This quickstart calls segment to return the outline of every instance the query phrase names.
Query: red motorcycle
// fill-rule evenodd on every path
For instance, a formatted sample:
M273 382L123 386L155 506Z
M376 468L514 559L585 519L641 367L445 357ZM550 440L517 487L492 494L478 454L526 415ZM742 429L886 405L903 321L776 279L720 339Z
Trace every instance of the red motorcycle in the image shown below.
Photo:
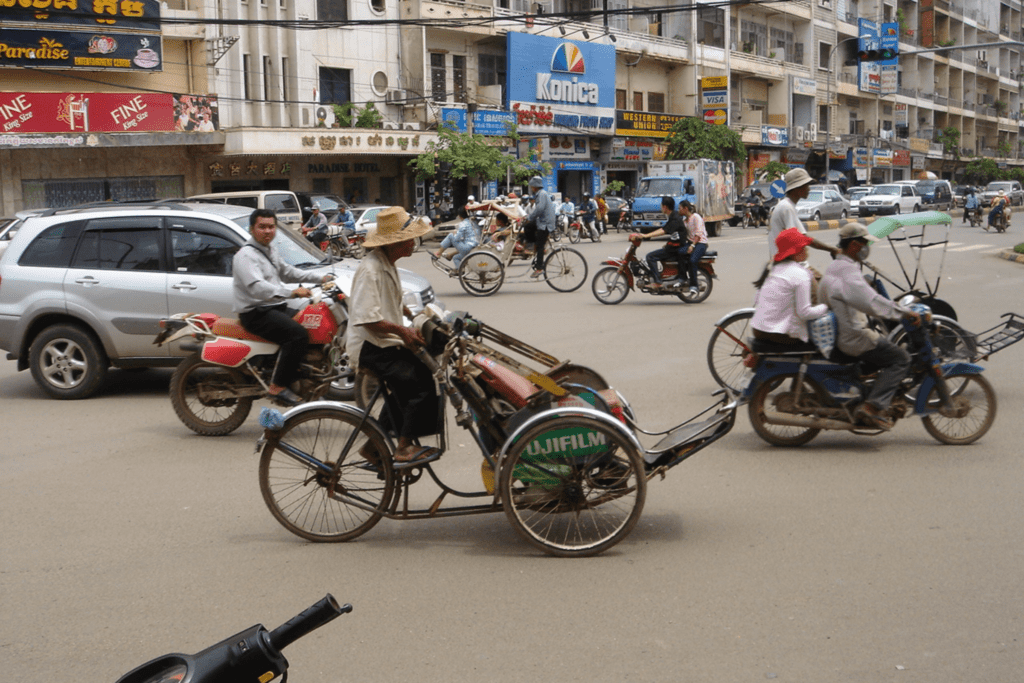
M181 313L160 322L161 332L154 341L158 346L191 336L197 343L183 342L181 348L196 351L182 360L171 377L170 394L172 406L183 423L196 433L208 436L227 435L243 424L251 409L254 400L265 397L277 362L279 346L246 331L236 319L223 318L213 313ZM300 368L300 378L291 389L306 401L313 401L325 396L337 400L350 399L351 372L345 352L345 334L347 327L346 295L329 283L320 288L313 288L314 294L309 304L293 318L308 330L310 346Z
M604 304L613 305L623 301L631 290L638 288L642 293L676 296L685 303L701 303L710 295L716 275L714 271L713 264L717 257L717 251L707 251L700 261L697 268L698 294L691 294L687 277L679 277L677 262L674 258L659 263L662 286L656 289L653 274L645 261L636 256L637 249L642 239L642 235L633 233L629 238L630 245L624 257L620 259L610 258L604 261L605 267L598 269L592 282L592 290L595 297Z

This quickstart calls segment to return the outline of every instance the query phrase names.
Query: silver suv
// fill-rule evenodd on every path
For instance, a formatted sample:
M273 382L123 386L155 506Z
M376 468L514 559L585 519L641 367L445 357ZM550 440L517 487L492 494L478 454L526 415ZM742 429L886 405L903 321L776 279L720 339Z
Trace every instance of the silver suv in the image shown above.
M229 205L159 203L147 205L101 206L49 210L25 220L0 259L0 349L23 370L29 367L36 382L49 396L63 400L89 397L101 387L108 368L173 366L186 352L179 349L153 346L159 320L180 312L212 312L230 317L233 305L231 266L233 254L247 240L250 209ZM343 290L350 290L355 264L336 262L287 229L278 231L275 243L283 259L294 266L310 270L310 282L318 282L324 273L334 273ZM415 313L435 298L427 279L400 269L405 304Z

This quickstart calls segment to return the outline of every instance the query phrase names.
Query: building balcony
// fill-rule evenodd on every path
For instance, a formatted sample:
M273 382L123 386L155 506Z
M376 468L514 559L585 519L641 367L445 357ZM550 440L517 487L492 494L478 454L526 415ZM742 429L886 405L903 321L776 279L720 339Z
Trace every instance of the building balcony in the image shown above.
M730 65L733 72L756 75L768 80L781 81L785 79L787 75L794 73L799 76L810 77L810 68L803 65L786 62L776 58L771 58L741 51L732 50L730 56Z

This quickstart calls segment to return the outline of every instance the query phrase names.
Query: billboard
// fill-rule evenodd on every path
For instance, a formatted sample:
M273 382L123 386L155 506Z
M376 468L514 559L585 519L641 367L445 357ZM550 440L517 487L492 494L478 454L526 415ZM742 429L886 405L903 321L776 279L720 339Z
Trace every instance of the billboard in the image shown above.
M216 98L198 95L178 95L155 93L51 93L1 92L0 97L0 134L27 133L126 132L212 132L218 128L218 106Z
M861 91L882 94L896 94L898 87L898 57L889 60L869 62L858 62L858 86ZM880 23L860 18L858 25L859 30L858 51L886 49L898 50L899 23Z
M566 132L613 135L615 123L615 49L611 46L512 32L507 33L508 109L516 114L519 132L561 133Z
M31 29L4 29L0 33L0 67L18 67L134 71L162 71L162 43L160 34L123 33L115 32L80 32Z
M115 29L138 29L150 31L160 31L160 0L90 0L86 1L70 0L0 0L4 23L28 23L37 25Z

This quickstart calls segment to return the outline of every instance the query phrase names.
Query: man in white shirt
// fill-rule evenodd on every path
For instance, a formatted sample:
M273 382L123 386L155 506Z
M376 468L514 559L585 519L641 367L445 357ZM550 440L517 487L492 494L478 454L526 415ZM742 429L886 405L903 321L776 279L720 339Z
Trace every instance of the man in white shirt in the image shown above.
M796 203L809 195L812 179L805 169L800 168L789 171L785 177L786 195L773 209L769 222L768 244L769 256L769 263L773 260L777 250L776 239L782 231L791 228L795 228L806 235L806 229L797 214ZM825 244L817 239L812 239L810 247L831 253L833 257L838 255L840 249Z
M856 412L856 416L863 422L880 429L890 429L893 423L884 413L910 366L910 357L908 353L891 342L869 326L868 315L893 320L904 317L920 320L918 314L883 296L865 281L859 263L868 257L871 243L877 240L861 223L849 223L840 230L840 254L829 266L821 282L821 291L826 302L835 315L838 328L837 348L845 354L864 360L880 369L869 394Z

